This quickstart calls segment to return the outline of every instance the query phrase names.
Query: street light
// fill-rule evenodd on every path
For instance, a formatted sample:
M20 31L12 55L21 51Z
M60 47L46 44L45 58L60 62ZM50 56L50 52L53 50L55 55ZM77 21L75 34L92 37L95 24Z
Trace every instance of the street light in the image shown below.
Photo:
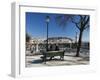
M50 21L50 17L48 16L46 16L46 20L47 28L47 40L46 47L46 51L48 51L48 26Z

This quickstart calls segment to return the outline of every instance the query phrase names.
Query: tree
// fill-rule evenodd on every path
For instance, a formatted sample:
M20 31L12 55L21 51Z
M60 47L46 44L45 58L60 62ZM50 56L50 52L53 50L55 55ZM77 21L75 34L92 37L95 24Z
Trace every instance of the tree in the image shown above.
M26 42L29 42L31 38L31 37L27 32L26 34Z
M85 29L89 28L89 19L90 19L89 15L70 15L64 14L66 15L57 16L56 19L58 23L59 21L59 25L63 26L62 25L65 27L66 24L72 23L76 26L74 27L77 27L79 31L79 37L77 45L76 57L80 56L79 55L80 50L82 41L82 37L84 30L87 30Z

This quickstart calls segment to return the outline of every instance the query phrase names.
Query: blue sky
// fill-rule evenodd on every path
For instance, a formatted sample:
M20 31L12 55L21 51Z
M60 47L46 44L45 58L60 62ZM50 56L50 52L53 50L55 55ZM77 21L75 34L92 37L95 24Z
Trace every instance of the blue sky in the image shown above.
M40 13L26 12L26 32L34 38L46 38L46 33L47 35L46 30L46 20L45 22L46 16L49 16L50 17L49 28L49 37L68 37L74 39L75 39L76 33L77 31L79 34L79 31L75 26L73 23L69 23L68 26L67 24L65 28L62 28L62 26L59 26L57 23L56 18L55 20L56 16L62 15L64 14L54 14L44 13ZM84 31L82 41L89 41L89 29Z

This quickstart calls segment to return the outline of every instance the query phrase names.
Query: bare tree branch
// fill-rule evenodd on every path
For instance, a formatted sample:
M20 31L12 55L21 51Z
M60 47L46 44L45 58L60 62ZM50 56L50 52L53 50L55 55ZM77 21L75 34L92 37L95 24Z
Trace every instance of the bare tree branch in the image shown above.
M78 23L75 23L76 27L80 30L80 26L79 28Z
M85 21L83 26L85 27L86 25L89 21L89 15L86 21Z
M89 28L89 24L85 26L84 29L84 30L88 28Z

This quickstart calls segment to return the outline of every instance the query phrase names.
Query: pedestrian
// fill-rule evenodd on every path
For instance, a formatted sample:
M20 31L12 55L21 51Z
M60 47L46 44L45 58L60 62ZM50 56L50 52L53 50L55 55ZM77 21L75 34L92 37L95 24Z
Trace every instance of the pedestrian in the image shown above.
M55 47L55 51L58 51L59 49L59 47L56 43Z
M34 45L32 43L31 48L31 53L33 53L34 49Z

